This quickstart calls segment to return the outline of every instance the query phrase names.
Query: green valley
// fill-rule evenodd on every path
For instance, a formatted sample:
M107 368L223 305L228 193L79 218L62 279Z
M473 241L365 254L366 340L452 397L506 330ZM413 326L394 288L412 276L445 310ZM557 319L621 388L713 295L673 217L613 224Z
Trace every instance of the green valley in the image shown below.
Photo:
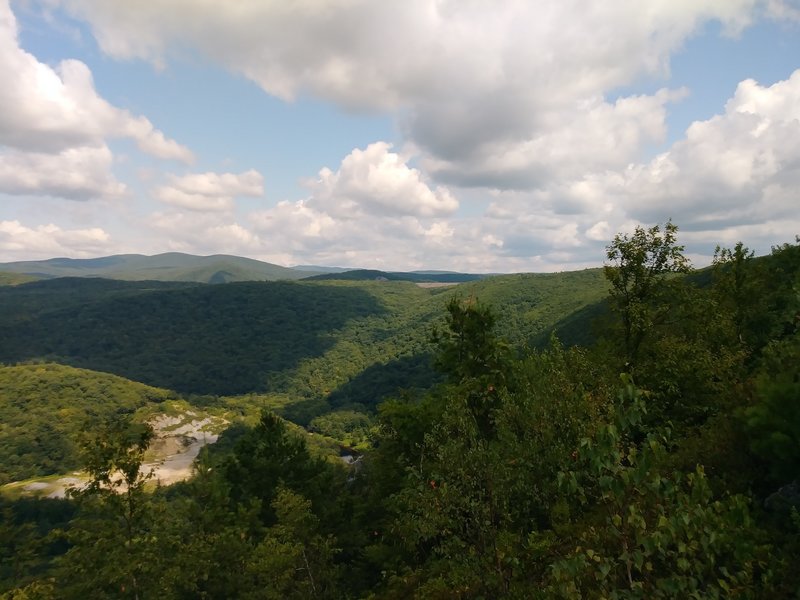
M606 268L564 273L491 276L446 287L425 287L409 281L332 277L309 281L206 283L60 278L0 287L0 481L24 479L45 490L50 480L79 470L86 483L66 499L29 497L19 485L0 497L0 594L5 598L612 598L792 598L800 591L796 560L800 546L798 369L800 362L800 239L758 259L742 244L718 251L712 268L693 272L671 223L616 237L607 247ZM220 440L200 450L192 477L161 487L147 473L165 431L208 422Z

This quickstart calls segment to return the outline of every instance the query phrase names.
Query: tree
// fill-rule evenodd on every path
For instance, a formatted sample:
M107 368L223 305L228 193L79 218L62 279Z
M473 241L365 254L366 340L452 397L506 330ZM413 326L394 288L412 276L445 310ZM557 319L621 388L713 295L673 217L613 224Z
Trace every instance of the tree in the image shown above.
M255 549L250 558L247 574L252 592L243 594L245 598L281 599L330 598L338 597L337 582L337 569L333 562L336 551L334 537L319 534L320 522L311 510L311 502L300 495L285 488L281 488L277 491L273 506L278 522L268 530L265 538Z
M189 481L163 490L170 497L168 514L160 535L168 540L168 550L172 558L162 574L162 590L171 590L176 598L238 598L249 588L245 576L248 561L258 540L264 533L259 519L260 503L254 502L241 506L232 505L227 483L221 470L217 469L206 446L201 452L195 464L193 476ZM163 592L159 597L169 597Z
M628 369L633 370L636 364L640 348L649 330L662 320L668 309L665 295L669 282L668 275L676 273L686 273L691 270L690 261L683 255L684 247L677 244L677 226L670 221L663 226L663 234L659 224L647 229L637 225L632 235L618 234L607 248L606 257L610 264L605 265L604 272L611 285L611 297L612 307L621 317L623 333L623 350Z
M730 345L740 347L750 355L759 351L771 337L775 325L774 316L768 307L777 281L768 281L767 265L763 259L755 260L753 251L746 247L742 242L738 242L732 249L716 246L713 263L713 295L719 306L719 310L724 311L730 321L731 336Z
M500 401L500 392L508 386L512 377L512 368L508 345L497 337L494 331L496 319L490 307L471 297L465 300L455 295L447 304L447 330L443 332L434 331L433 340L439 345L434 365L448 377L450 382L460 388L459 394L465 398L469 410L484 436L493 436L492 413Z
M151 471L143 470L144 455L154 435L152 427L146 424L135 424L126 418L111 422L96 434L85 438L82 449L84 467L90 478L86 487L70 491L81 507L65 537L73 546L62 559L59 580L65 598L143 598L155 585L160 553L157 547L158 539L153 521L156 513L151 496L144 488L153 475Z
M242 436L238 441L234 451L223 466L226 479L230 488L230 496L236 503L245 504L255 500L261 503L261 519L266 526L274 524L276 517L272 504L278 489L282 486L302 494L317 504L316 509L323 503L323 497L331 491L321 489L323 483L331 483L325 478L329 470L328 466L322 461L314 458L310 453L303 438L287 430L285 422L275 414L264 410L257 426Z
M494 331L496 318L489 306L472 297L463 299L457 295L451 298L447 305L447 329L443 331L436 330L433 334L433 341L437 344L438 348L435 364L438 369L450 378L450 382L457 383L466 379L492 376L499 380L505 376L504 368L506 362L507 346L497 338Z
M407 486L393 497L399 512L394 523L395 537L403 541L411 563L417 567L409 573L399 569L389 589L400 597L527 598L546 567L540 546L541 539L532 534L548 527L557 494L556 474L568 461L580 438L586 434L597 411L605 402L605 386L596 381L596 370L588 363L585 353L575 348L566 350L554 339L551 348L510 364L507 369L514 372L514 387L499 389L496 402L486 417L493 428L488 436L473 413L468 386L476 380L468 378L459 385L442 386L443 411L424 435L417 464L409 464Z
M611 421L599 428L592 437L582 440L576 458L576 468L559 474L564 497L580 499L580 507L575 511L583 522L572 549L555 560L551 566L551 582L547 597L568 598L685 598L760 597L771 588L772 566L778 565L750 516L748 499L739 495L716 499L700 465L689 473L667 470L665 461L670 431L650 432L641 443L635 442L646 411L643 395L625 375L624 385L615 404Z
M760 368L755 377L755 396L753 405L746 408L743 414L752 452L764 462L763 476L769 479L772 485L783 485L797 480L800 475L800 369L800 330L780 340L774 340L765 348ZM800 315L800 296L797 304Z

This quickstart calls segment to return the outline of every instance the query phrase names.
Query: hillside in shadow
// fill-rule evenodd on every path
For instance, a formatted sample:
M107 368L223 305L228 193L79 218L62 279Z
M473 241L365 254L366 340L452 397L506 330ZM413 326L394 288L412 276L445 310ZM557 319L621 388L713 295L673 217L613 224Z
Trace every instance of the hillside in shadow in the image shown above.
M372 295L357 287L306 285L287 282L263 283L254 282L164 290L161 285L153 285L150 292L116 282L84 280L94 290L85 297L80 291L74 292L75 302L67 302L57 286L47 294L37 283L5 289L4 301L18 308L0 316L0 361L8 363L42 358L75 366L114 373L144 383L188 393L233 394L265 389L269 373L293 368L304 359L321 355L335 343L335 332L351 320L384 313L385 309Z

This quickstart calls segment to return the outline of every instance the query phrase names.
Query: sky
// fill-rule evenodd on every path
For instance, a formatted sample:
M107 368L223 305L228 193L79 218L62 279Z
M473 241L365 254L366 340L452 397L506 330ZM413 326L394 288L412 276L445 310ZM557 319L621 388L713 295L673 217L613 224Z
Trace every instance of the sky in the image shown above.
M800 0L405 0L401 3L375 0L0 0L0 262L58 257L84 258L126 253L235 254L287 266L305 264L397 270L440 269L474 272L549 272L600 266L613 235L672 220L695 266L708 265L717 245L730 247L740 240L760 255L800 234Z

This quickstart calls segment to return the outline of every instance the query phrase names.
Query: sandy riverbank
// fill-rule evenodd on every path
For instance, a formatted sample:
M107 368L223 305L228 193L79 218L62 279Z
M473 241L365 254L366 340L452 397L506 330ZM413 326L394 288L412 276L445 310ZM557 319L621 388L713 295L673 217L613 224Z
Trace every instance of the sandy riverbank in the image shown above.
M192 411L175 416L162 415L150 420L156 435L147 454L149 459L140 467L143 472L153 471L153 481L163 485L169 485L191 477L194 462L203 447L216 442L219 436L212 431L218 431L222 420L217 418L207 417L201 418ZM63 476L50 476L45 478L8 484L4 487L16 488L26 494L56 498L64 498L68 489L82 486L88 479L84 473L74 472Z

